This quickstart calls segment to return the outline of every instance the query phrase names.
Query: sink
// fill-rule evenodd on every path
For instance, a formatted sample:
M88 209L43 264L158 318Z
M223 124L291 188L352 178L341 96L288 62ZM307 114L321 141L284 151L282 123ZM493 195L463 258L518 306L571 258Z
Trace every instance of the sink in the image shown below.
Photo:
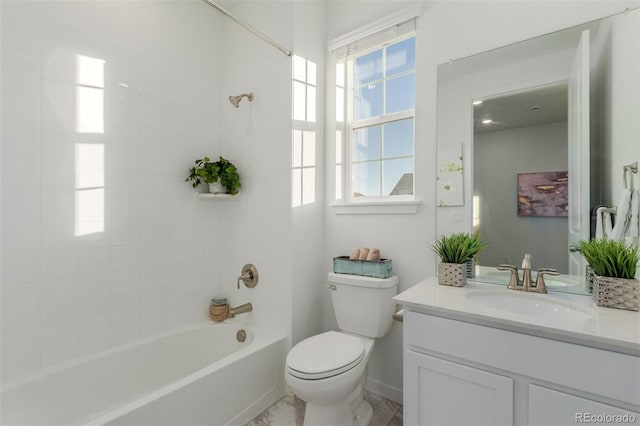
M595 317L595 311L587 307L576 304L544 295L525 293L521 293L511 290L498 291L488 290L471 290L464 296L469 300L487 307L519 317L565 321L587 320Z

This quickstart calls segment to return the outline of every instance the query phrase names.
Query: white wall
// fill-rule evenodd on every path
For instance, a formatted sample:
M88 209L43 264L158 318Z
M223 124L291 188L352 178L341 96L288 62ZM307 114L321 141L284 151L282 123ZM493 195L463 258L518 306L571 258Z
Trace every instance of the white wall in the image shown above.
M406 289L425 277L435 273L435 257L426 247L435 240L436 232L435 181L437 66L449 60L480 52L622 11L626 7L637 5L637 1L618 2L600 1L543 2L529 1L518 2L498 1L494 2L452 1L448 2L423 2L423 13L418 23L417 48L416 113L416 198L423 201L416 215L349 216L335 215L329 207L326 211L326 248L327 270L331 256L348 253L354 247L365 245L380 247L385 255L393 259L395 272L400 276L400 290ZM402 385L401 326L396 325L388 336L377 343L369 368L369 385L391 397L397 397ZM359 13L364 12L369 19L380 18L390 11L402 7L395 2L330 2L328 18L328 37L332 38L358 27ZM333 199L332 164L326 164L327 184L325 190L328 202ZM335 328L329 297L325 296L325 328ZM334 116L332 90L327 90L327 129L333 128L329 118ZM334 158L334 148L328 142L326 158ZM327 88L334 84L328 71ZM461 232L467 227L458 226Z
M478 263L487 266L496 266L502 263L518 265L526 252L532 254L534 267L538 269L542 267L553 268L568 274L568 256L566 248L568 237L568 228L567 217L519 217L517 209L517 173L524 173L567 170L567 122L554 123L481 133L475 135L473 155L474 170L473 180L474 184L473 195L480 198L480 234L490 243L479 255Z

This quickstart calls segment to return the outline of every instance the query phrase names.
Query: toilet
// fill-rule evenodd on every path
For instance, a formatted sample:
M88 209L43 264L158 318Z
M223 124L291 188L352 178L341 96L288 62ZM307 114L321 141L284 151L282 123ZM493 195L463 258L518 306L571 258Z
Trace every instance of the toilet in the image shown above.
M329 273L328 278L336 320L340 331L330 331L310 337L300 342L289 351L286 361L285 380L289 387L296 395L307 403L304 420L304 426L353 426L367 425L371 420L373 414L371 405L363 399L363 389L367 364L376 339L385 336L391 328L395 305L392 299L397 293L398 277L394 276L385 279L334 273Z

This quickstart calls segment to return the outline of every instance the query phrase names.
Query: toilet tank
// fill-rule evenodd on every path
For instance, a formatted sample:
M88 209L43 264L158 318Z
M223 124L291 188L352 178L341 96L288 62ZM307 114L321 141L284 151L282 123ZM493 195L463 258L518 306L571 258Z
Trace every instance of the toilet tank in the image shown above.
M395 312L395 302L391 299L397 294L398 276L392 276L385 279L345 274L329 273L328 278L331 288L332 302L338 326L341 330L366 337L377 338L386 335L392 326L392 316Z

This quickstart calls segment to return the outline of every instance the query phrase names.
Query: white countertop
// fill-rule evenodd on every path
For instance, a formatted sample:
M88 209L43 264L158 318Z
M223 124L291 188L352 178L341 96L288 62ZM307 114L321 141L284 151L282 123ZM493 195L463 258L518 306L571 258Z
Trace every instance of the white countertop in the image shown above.
M538 336L573 343L640 356L640 312L598 307L589 296L550 292L546 294L525 293L520 291L508 290L506 287L469 280L464 288L438 285L436 276L424 280L394 297L395 301L403 306L405 310L419 312ZM571 321L540 316L528 316L518 313L492 308L466 296L471 293L479 290L516 293L524 297L539 298L549 298L566 302L595 311L593 317L585 319Z

